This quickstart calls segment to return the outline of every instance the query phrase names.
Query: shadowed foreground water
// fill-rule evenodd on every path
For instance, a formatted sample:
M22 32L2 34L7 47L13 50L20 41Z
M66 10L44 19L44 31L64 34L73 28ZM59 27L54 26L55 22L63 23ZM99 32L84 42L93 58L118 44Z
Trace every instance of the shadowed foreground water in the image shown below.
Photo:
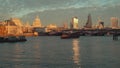
M27 37L28 41L24 42L10 43L0 43L0 68L120 68L120 40L116 41L114 41L113 42L112 37L81 37L78 39L60 39L60 37L52 37L43 36L39 37Z

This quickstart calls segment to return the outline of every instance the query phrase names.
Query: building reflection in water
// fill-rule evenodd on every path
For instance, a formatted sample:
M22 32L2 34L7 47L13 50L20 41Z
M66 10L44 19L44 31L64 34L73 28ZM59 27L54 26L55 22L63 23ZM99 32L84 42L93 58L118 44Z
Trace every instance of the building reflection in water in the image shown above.
M20 59L23 55L23 53L22 55L23 51L21 47L19 47L21 46L17 44L16 46L15 44L15 52L14 50L15 53L14 58L15 56L14 61L20 61Z
M16 44L15 47L14 56L13 54L14 58L13 61L16 62L14 65L14 68L21 68L21 65L24 65L22 63L16 63L18 62L23 61L22 58L24 55L23 56L24 51L20 45Z
M73 39L73 43L72 41L73 45L73 60L75 64L80 65L80 53L79 50L80 52L79 48L80 50L79 45L79 40L77 39Z
M34 50L35 48L34 53L34 57L35 61L40 61L40 46L41 45L38 44L34 45Z

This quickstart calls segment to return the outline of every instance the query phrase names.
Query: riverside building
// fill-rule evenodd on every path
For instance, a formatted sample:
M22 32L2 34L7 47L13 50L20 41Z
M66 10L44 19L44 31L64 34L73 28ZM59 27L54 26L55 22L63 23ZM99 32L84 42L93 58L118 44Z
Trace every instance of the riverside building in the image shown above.
M12 35L16 36L14 35L22 35L23 33L21 26L19 26L17 21L12 21L15 19L12 19L8 20L3 21L5 22L1 22L2 24L0 26L1 28L0 29L2 36L7 36ZM21 22L20 21L20 23L21 23Z
M104 23L99 17L98 20L98 29L104 29Z
M42 27L42 25L39 17L37 15L34 21L32 26L35 27Z
M116 17L111 17L111 25L112 29L117 29L118 27L118 18Z
M84 27L85 28L89 28L87 29L92 28L92 21L91 14L89 14L88 17L86 24Z
M77 17L73 17L71 22L70 25L71 29L79 29L78 23L79 21Z

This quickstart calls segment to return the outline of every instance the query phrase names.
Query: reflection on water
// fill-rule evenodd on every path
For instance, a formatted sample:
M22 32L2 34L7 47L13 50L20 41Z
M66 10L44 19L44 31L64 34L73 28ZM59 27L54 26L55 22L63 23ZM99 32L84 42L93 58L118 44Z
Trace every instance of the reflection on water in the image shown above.
M51 37L47 36L49 37L30 37L27 42L7 43L1 43L0 46L0 68L120 68L120 47L120 42L118 41L113 41L112 42L111 37L81 37L77 39L61 39L58 37Z
M79 56L80 58L79 46L79 40L77 39L73 39L73 54L74 52L73 59L75 64L80 65L80 59Z
M37 43L35 46L34 44L34 50L35 48L34 52L34 56L36 60L40 60L40 47Z
M14 53L16 53L12 56L16 57L12 60L16 61L20 61L19 60L22 56L23 51L21 47L19 46L21 45L16 44L15 46L15 50Z
M16 44L18 45L15 45L14 52L13 58L14 57L13 61L29 61L27 62L32 61L36 62L40 61L40 45L38 44L36 44L32 46L27 47L29 46L24 46L20 45ZM32 58L32 59L31 60L31 58Z

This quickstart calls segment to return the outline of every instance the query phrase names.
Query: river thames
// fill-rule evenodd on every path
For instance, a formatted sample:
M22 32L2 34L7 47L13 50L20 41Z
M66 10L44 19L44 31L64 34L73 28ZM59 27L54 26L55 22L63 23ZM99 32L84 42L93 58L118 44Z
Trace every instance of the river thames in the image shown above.
M27 37L27 41L25 42L7 43L0 43L0 68L120 68L120 39L116 41L112 40L112 36L110 37L104 36L98 37L92 36L93 37L87 36L81 36L80 38L76 39L62 39L58 36L41 36L39 37Z

